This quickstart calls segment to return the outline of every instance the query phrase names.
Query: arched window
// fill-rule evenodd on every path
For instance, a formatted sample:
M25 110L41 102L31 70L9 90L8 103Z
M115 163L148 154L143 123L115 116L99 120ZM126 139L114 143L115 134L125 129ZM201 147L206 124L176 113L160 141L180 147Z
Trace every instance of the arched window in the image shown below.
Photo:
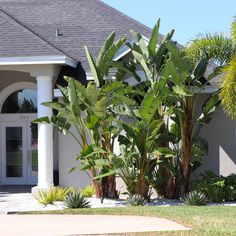
M22 89L14 92L10 95L7 98L3 103L1 113L37 113L37 92L31 89Z

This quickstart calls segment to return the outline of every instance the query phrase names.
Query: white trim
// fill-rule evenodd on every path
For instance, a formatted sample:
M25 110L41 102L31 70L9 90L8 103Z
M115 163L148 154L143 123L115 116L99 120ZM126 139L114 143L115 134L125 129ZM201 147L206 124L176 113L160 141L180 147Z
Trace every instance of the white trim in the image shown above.
M17 57L0 57L0 65L35 65L54 64L66 64L75 68L77 66L77 62L71 58L70 58L66 56L61 56L55 55L53 56L35 56Z
M0 94L0 111L1 113L3 103L4 103L8 96L12 94L14 92L18 90L25 89L31 89L36 91L37 90L37 86L36 83L28 82L18 82L13 84L12 84L5 88Z

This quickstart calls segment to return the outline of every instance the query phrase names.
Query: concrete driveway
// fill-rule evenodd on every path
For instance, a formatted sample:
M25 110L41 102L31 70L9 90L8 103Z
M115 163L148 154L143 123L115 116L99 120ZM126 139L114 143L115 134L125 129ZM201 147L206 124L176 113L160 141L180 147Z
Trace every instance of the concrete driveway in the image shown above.
M188 228L169 220L161 218L136 216L117 216L95 215L0 215L0 235L8 236L12 235L16 236L39 236L64 235L103 234L125 233L132 232L147 232L173 230L188 230Z

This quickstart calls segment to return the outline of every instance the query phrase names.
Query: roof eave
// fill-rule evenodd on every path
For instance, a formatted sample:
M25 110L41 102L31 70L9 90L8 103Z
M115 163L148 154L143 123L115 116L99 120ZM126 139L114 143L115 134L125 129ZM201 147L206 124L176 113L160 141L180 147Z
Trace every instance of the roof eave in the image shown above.
M0 57L0 65L36 65L55 64L65 64L75 68L77 67L78 62L71 58L67 56L61 55L54 55L50 56L33 56L15 57Z

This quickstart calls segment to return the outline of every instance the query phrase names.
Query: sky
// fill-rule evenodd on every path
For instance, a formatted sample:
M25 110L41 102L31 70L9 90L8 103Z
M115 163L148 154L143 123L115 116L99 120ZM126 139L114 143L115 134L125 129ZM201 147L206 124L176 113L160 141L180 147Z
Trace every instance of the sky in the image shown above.
M204 33L208 32L217 33L222 32L226 35L230 35L230 27L236 13L236 0L102 0L106 3L144 24L150 27L153 27L159 17L161 20L161 25L160 32L164 34L168 33L170 30L175 29L175 33L173 39L184 45L200 33Z

